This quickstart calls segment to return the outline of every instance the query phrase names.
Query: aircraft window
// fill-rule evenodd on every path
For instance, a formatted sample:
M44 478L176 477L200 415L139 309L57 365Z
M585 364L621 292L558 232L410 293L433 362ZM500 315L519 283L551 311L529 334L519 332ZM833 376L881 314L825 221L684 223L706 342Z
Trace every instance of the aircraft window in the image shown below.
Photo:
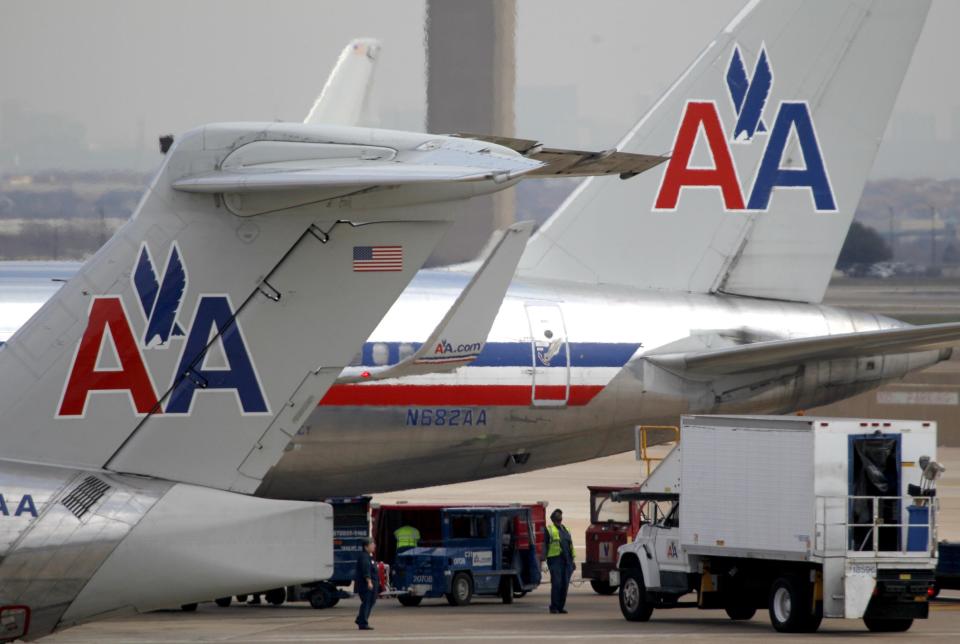
M412 344L408 343L401 343L399 346L399 360L402 360L414 354L415 350Z
M387 344L381 342L373 344L372 353L373 361L375 365L380 366L388 364L389 358L389 350Z

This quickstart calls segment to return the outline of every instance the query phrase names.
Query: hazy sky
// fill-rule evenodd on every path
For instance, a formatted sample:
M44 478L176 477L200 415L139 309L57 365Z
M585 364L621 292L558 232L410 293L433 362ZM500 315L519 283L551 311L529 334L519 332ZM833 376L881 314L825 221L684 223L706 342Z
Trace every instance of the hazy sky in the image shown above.
M133 3L127 0L31 1L0 0L0 103L13 99L29 110L66 116L85 127L88 142L95 147L135 147L141 139L152 149L159 133L180 131L214 120L301 120L312 103L342 46L354 36L381 38L384 47L374 100L386 127L421 128L425 106L423 0L354 0L338 2L295 0L172 0ZM518 0L517 42L518 136L562 138L550 143L609 145L637 119L642 102L656 97L742 5L743 0L653 2L632 0ZM948 138L960 100L960 83L954 82L960 50L955 34L960 18L960 3L936 0L895 110L901 113L932 113L940 138Z

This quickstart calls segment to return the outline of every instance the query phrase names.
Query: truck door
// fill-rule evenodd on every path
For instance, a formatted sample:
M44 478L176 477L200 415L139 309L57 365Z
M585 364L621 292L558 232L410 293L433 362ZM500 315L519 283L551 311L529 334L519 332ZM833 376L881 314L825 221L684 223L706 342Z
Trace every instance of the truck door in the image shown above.
M872 551L876 540L876 548L881 551L900 551L901 513L900 458L900 435L873 434L869 435L850 435L848 447L849 497L850 549Z
M679 523L679 505L675 503L666 509L662 519L658 522L654 545L655 556L659 569L659 582L661 587L683 586L685 582L686 563L680 552Z
M569 399L570 382L569 349L561 310L559 306L551 304L526 304L526 310L530 331L532 368L531 372L532 384L532 405L544 407L564 407Z

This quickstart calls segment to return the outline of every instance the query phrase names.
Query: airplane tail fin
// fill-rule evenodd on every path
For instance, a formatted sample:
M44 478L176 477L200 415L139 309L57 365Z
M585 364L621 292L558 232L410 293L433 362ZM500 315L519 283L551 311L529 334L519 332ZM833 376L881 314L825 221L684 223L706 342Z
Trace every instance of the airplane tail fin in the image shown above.
M373 77L380 49L379 41L367 38L360 38L352 41L344 48L322 91L303 122L307 124L330 124L354 126L363 124Z
M428 134L299 124L212 124L178 137L133 216L0 350L0 458L150 476L239 492L253 492L314 407L415 274L459 212L446 202L511 186L511 177L540 166L503 147ZM442 146L448 166L433 163L429 152Z
M724 29L618 145L619 151L669 154L670 162L630 181L601 183L587 179L530 240L519 269L520 276L594 283L613 283L651 289L730 294L796 301L820 302L848 229L930 4L892 0L849 0L808 4L797 0L773 2L750 2Z

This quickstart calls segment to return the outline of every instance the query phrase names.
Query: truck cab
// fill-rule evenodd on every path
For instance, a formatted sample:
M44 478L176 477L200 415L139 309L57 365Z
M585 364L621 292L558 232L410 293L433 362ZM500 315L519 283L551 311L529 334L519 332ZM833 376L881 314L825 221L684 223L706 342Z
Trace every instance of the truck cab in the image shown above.
M609 572L615 569L618 548L630 541L640 527L641 519L641 509L636 501L613 499L614 493L622 490L623 486L587 486L590 493L590 524L586 530L585 539L585 560L581 565L581 577L589 581L594 591L602 595L610 595L617 591L617 586L609 584Z
M397 552L392 566L393 584L401 594L397 597L404 606L416 606L425 598L445 597L451 605L468 605L474 596L499 597L505 603L512 603L514 598L525 594L539 585L542 558L538 555L536 526L531 508L523 506L451 507L439 510L440 534L438 540L421 542L419 546Z

